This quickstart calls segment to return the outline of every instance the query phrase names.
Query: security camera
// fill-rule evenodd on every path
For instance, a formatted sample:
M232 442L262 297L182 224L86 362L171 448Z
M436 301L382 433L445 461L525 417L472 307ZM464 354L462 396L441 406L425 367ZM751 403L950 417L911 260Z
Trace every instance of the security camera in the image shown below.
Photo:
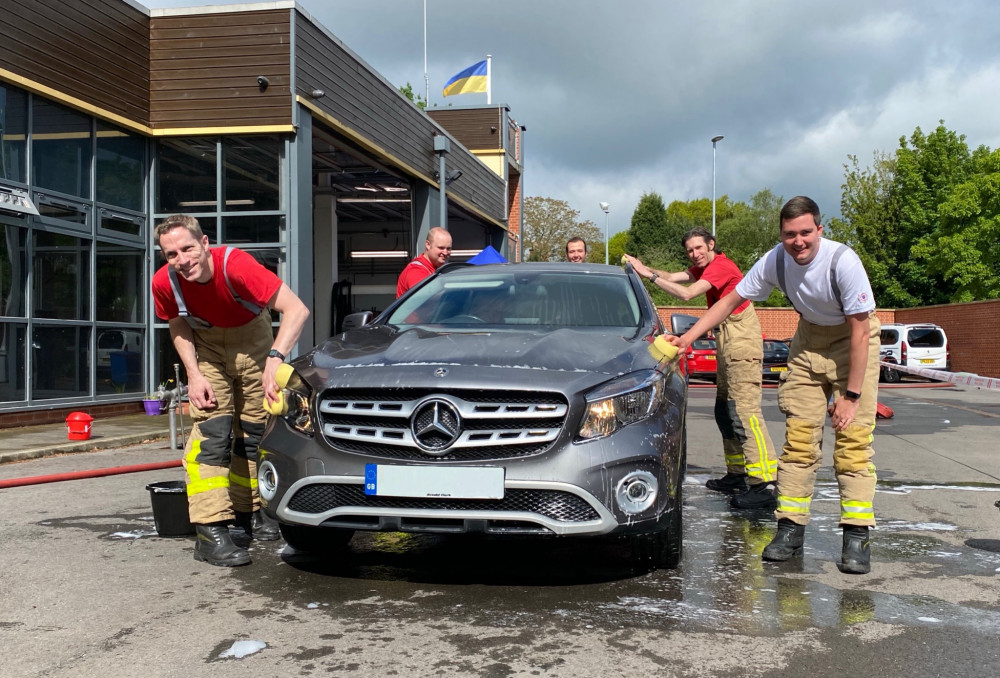
M267 88L269 84L268 78L264 76L257 76L257 83L260 89L263 90Z

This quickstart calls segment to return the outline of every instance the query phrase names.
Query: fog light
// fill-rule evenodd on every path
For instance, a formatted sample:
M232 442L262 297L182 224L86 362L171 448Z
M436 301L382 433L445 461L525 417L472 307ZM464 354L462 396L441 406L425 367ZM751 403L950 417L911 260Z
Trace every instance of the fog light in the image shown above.
M644 471L635 471L620 479L616 489L616 499L619 507L625 514L636 514L645 511L651 507L655 501L658 489L657 479L651 473Z
M268 461L264 461L258 468L258 488L261 498L266 501L270 501L276 496L278 485L278 475L276 470L272 464Z

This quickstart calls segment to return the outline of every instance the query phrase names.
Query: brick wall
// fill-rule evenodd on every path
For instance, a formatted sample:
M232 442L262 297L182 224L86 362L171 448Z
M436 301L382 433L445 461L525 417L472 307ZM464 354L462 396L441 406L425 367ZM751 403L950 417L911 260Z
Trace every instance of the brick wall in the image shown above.
M6 428L56 423L64 422L71 412L84 412L96 419L118 416L139 414L145 412L141 401L131 402L96 405L86 405L64 408L31 410L5 413L0 413L0 429Z
M879 309L876 313L882 323L916 323L927 322L937 324L943 328L948 338L953 370L957 372L969 372L988 377L1000 378L1000 343L995 339L1000 323L1000 299L959 304L928 306L909 309ZM790 308L758 308L757 311L765 336L773 338L791 338L799 316ZM671 313L679 313L701 317L707 309L692 307L658 307L659 314L669 329Z
M969 372L988 377L1000 378L1000 344L997 340L997 333L1000 328L1000 299L958 304L930 306L911 309L896 309L894 322L905 323L932 322L942 327L947 335L953 370L957 372Z

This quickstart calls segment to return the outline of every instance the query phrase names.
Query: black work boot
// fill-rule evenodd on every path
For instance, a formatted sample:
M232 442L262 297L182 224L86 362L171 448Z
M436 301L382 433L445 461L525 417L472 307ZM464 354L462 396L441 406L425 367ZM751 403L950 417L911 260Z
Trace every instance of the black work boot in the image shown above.
M706 488L711 490L728 494L735 494L743 492L747 489L747 478L746 474L727 473L724 477L711 479L706 482Z
M235 516L234 524L242 529L246 532L247 536L260 541L272 541L280 539L280 533L277 522L270 518L262 511L258 509L252 513L236 511Z
M739 509L755 509L772 510L776 508L777 504L774 487L771 483L762 483L750 486L746 491L733 496L730 501L730 505L734 508Z
M238 566L250 563L250 557L248 551L239 547L234 544L230 535L228 526L224 523L196 524L196 541L194 549L194 559L218 566Z
M859 574L867 574L871 571L869 527L865 526L843 526L843 543L841 561L838 567L842 573Z
M799 525L788 519L779 519L776 535L764 549L762 553L763 560L774 561L786 561L801 553L803 549L805 526Z

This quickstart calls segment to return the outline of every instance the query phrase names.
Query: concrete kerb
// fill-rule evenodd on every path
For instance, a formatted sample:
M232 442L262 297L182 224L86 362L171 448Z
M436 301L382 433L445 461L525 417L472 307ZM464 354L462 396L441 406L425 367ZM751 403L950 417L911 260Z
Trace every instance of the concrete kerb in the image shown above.
M0 464L41 458L61 454L87 452L104 449L154 442L167 439L169 435L130 434L75 442L69 441L63 443L34 447L17 451L6 451L0 450Z

